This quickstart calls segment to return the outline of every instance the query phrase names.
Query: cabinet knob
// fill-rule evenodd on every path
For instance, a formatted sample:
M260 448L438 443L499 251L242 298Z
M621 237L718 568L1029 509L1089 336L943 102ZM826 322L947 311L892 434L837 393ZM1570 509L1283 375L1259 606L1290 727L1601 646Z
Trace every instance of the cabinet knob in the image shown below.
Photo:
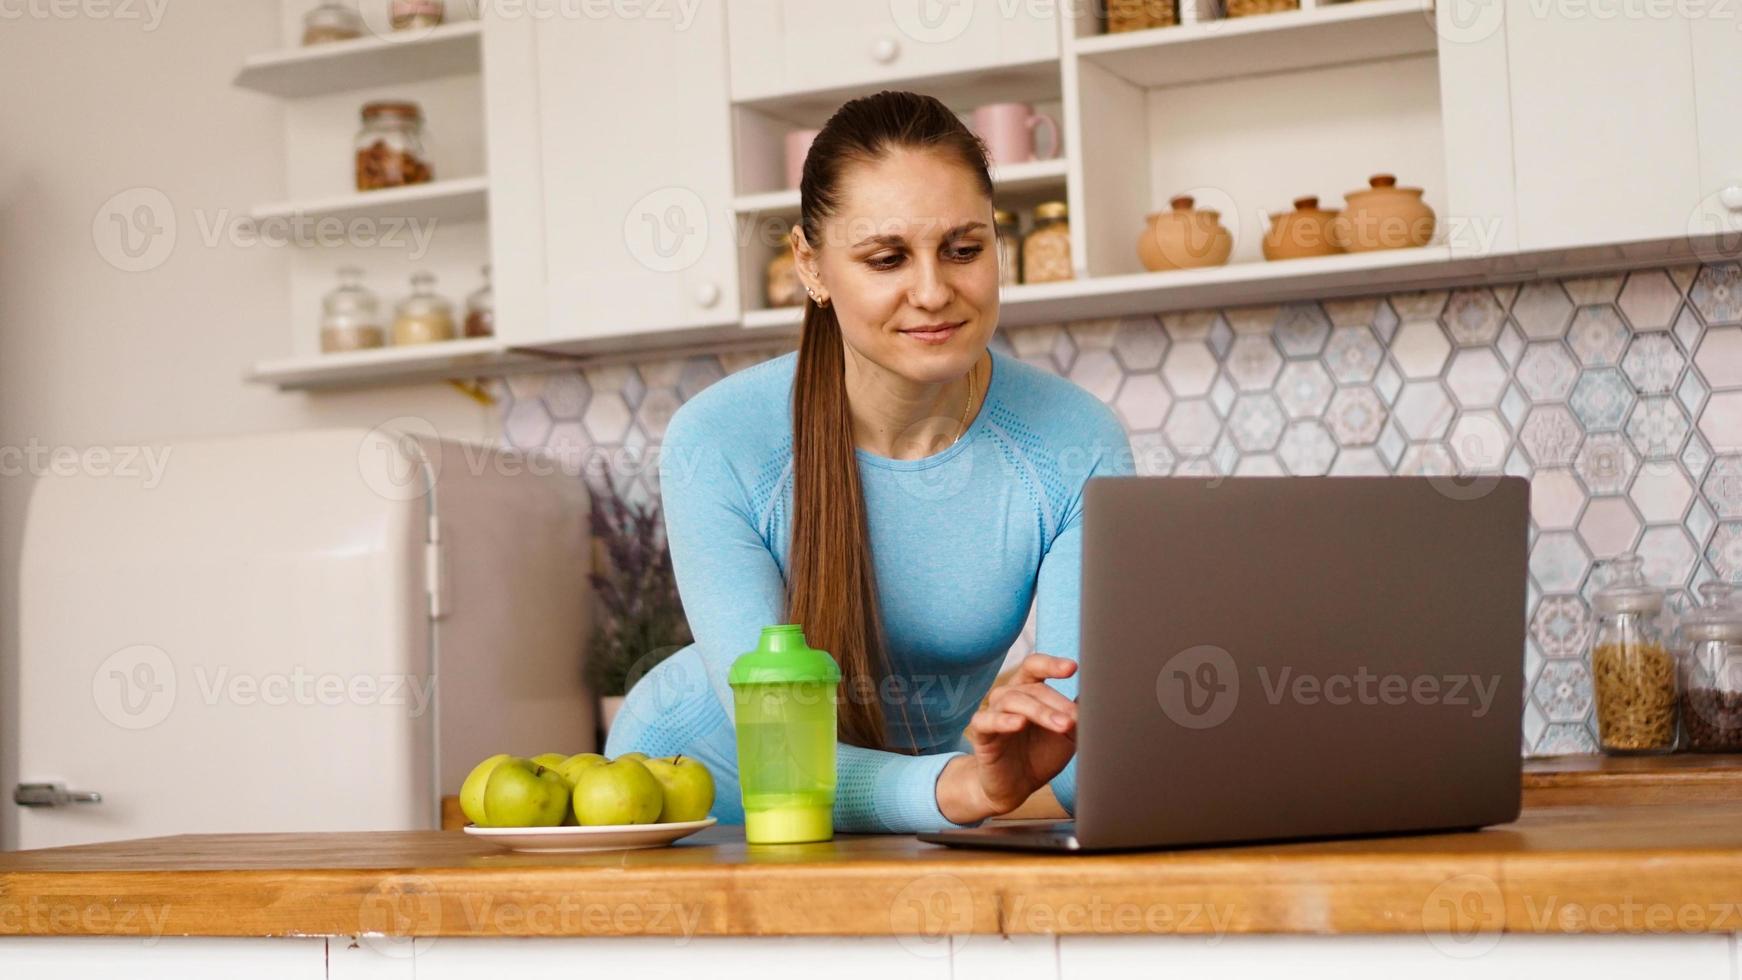
M1725 207L1733 211L1742 211L1742 184L1733 184L1723 188L1719 193L1719 198Z
M899 55L899 44L892 38L885 37L877 40L872 46L872 56L877 63L888 64L894 61Z
M704 308L711 308L721 299L721 290L717 284L710 282L702 285L696 289L695 296L697 303Z

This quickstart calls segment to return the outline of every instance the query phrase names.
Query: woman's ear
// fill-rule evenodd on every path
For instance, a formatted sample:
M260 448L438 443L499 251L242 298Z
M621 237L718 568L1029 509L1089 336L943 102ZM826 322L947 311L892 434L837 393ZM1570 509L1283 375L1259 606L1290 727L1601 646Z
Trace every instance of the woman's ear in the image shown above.
M809 245L800 224L795 224L792 229L790 235L795 262L802 284L820 305L826 305L828 296L821 283L817 252Z

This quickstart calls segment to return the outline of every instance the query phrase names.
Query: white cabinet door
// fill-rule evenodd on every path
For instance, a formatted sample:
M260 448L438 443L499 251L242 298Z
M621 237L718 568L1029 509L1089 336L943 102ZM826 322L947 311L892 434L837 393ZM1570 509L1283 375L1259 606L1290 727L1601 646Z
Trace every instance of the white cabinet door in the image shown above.
M1510 0L1505 9L1520 247L1530 250L1682 236L1700 196L1689 24L1682 16L1645 16L1640 5L1604 0L1575 4L1543 4L1536 0Z
M507 185L499 193L523 203L533 198L516 180L516 156L536 155L538 214L518 209L524 218L506 232L535 245L524 250L499 240L496 250L534 264L541 272L545 322L535 336L504 332L512 343L575 343L736 324L741 315L731 206L731 151L723 13L718 3L687 7L647 5L642 16L552 16L501 25L501 37L522 36L516 47L497 44L485 50L532 62L499 66L522 81L519 93L537 101L536 118L522 117L519 132L501 134L502 168L492 152L493 181ZM537 291L541 283L523 276L521 287ZM535 127L535 139L526 139L526 126Z
M741 100L972 70L1056 58L1059 54L1059 4L979 0L731 0L733 97Z
M1736 234L1742 231L1742 125L1738 121L1738 107L1742 107L1742 25L1733 17L1690 17L1694 73L1694 90L1699 136L1699 208L1690 231L1725 234L1724 242L1734 247Z

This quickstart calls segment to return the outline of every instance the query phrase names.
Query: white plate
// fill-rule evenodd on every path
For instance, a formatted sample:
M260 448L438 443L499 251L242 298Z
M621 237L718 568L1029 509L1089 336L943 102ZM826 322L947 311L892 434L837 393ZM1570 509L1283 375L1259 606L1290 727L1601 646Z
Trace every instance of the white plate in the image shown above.
M483 828L468 824L463 829L465 833L519 851L567 853L646 848L664 846L716 823L716 817L695 821L631 825L510 828Z

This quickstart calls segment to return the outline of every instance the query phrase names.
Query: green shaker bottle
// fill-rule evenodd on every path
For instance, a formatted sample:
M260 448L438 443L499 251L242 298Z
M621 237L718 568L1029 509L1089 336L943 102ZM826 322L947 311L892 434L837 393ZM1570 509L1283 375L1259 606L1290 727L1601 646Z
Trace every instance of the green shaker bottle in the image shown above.
M733 692L740 782L749 844L801 843L832 840L832 816L836 778L836 690L842 674L829 653L808 647L801 624L784 624L763 627L757 648L736 658L727 677Z

